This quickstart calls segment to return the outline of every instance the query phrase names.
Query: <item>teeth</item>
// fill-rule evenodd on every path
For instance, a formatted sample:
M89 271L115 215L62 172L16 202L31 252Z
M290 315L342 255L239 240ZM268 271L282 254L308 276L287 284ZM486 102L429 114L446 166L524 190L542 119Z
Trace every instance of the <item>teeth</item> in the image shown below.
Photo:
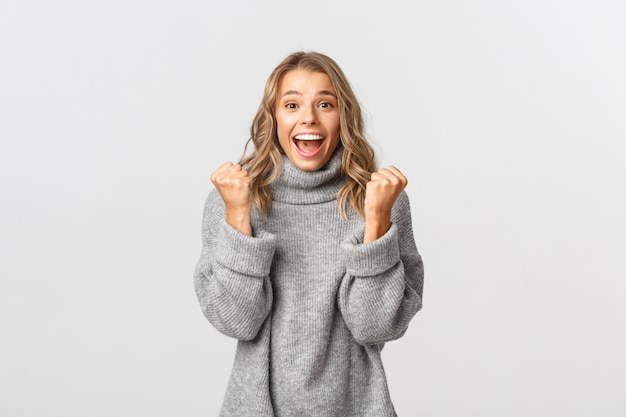
M297 140L322 140L323 138L324 137L320 135L308 134L302 134L295 136L296 141Z

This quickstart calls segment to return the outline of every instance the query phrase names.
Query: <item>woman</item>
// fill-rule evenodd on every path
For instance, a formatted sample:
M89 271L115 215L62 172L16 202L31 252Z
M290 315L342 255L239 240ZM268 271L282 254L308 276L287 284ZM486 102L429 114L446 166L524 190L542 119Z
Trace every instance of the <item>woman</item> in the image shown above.
M221 416L265 416L395 416L380 355L384 343L401 337L422 305L423 265L413 238L409 199L404 189L408 179L394 166L377 170L374 151L365 138L361 108L344 73L332 58L316 52L296 52L286 57L270 75L241 161L224 163L210 176L215 189L209 193L205 206L202 229L203 249L194 274L195 291L204 315L221 333L239 340Z

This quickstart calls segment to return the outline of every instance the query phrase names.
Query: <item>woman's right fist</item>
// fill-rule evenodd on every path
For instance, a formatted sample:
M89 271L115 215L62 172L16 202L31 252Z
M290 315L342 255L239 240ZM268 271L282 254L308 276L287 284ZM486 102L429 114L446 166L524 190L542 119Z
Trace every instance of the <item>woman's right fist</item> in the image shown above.
M251 191L252 179L245 170L238 164L234 164L231 162L226 162L211 174L210 178L225 204L226 214L226 219L229 224L245 234L251 235L250 218L250 214L252 207L252 195Z

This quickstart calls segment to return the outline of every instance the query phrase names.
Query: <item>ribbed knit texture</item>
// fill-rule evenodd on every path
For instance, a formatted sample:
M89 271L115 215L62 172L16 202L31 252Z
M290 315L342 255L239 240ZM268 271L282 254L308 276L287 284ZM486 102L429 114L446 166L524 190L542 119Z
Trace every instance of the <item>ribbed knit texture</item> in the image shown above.
M253 237L242 235L226 223L223 202L214 189L206 200L203 223L203 250L194 275L196 293L204 315L221 333L239 340L231 375L220 414L224 417L316 416L325 417L383 417L396 415L390 398L380 352L385 342L396 339L404 334L411 320L422 305L423 265L414 241L408 196L403 192L394 205L391 229L378 240L363 245L364 222L352 211L347 221L340 217L335 197L346 180L341 172L341 147L324 168L314 172L301 171L285 157L283 171L272 187L273 204L266 218L253 215Z

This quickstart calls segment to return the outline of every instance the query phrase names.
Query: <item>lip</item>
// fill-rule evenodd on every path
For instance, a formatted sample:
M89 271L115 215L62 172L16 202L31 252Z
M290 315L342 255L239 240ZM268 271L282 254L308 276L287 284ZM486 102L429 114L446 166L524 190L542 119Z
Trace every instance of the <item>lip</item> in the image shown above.
M326 137L318 132L301 132L292 136L292 143L298 155L303 158L308 159L315 158L322 150L326 141ZM319 146L315 149L308 152L302 149L298 146L297 141L303 141L301 142L312 141L318 141L320 142ZM311 138L296 139L300 136L307 136Z

